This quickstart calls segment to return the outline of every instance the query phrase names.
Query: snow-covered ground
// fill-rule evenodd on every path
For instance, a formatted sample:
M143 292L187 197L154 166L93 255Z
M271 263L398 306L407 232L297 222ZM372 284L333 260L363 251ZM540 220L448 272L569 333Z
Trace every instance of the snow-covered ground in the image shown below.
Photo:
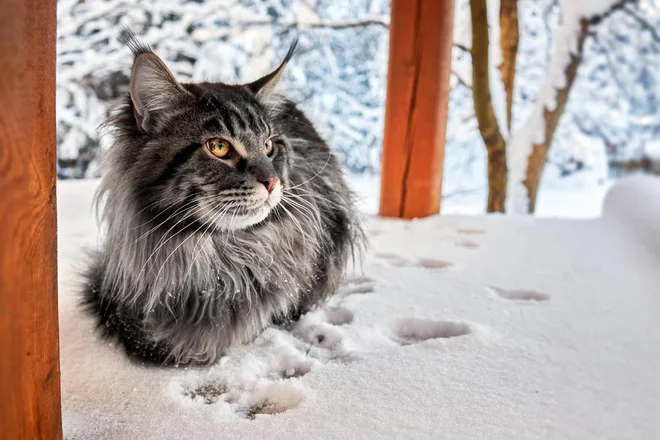
M660 180L640 177L618 183L607 196L602 218L587 220L561 220L508 216L469 217L443 216L409 222L368 218L372 248L364 267L328 306L307 314L292 328L269 328L251 345L235 349L216 365L206 368L149 368L129 363L116 346L99 340L88 317L76 308L77 271L86 261L80 247L96 243L96 230L89 205L96 181L70 181L58 183L61 359L64 431L67 439L293 438L520 439L538 438L585 439L660 439L660 270Z
M548 169L542 183L542 189L537 205L535 216L542 218L561 218L584 219L599 217L602 213L603 201L608 190L615 182L609 180L597 181L595 172L584 172L561 179L551 175L552 170ZM468 215L480 215L484 213L487 197L487 187L485 181L485 176L478 176L474 180L464 179L466 188L456 186L449 190L443 190L443 197L441 205L441 214ZM378 200L380 188L380 175L350 175L354 189L357 193L361 202L361 209L366 213L375 215L378 211Z

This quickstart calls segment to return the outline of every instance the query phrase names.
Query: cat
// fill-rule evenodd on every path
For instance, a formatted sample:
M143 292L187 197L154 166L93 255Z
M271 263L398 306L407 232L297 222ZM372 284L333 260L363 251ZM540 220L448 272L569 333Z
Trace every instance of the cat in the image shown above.
M274 90L297 46L295 41L276 70L251 83L236 85L211 82L180 83L152 50L131 34L125 41L134 54L128 95L106 122L113 136L96 200L105 237L102 246L92 254L85 275L82 304L95 317L104 336L117 338L130 358L152 364L212 364L231 347L252 341L267 325L287 323L335 294L350 261L357 262L366 241L352 193L348 187L337 159L300 109Z

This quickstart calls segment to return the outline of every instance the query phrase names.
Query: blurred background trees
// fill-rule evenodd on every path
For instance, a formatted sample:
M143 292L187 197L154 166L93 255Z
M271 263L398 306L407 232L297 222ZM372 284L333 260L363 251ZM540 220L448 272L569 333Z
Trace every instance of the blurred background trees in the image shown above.
M491 1L490 10L486 0L470 0L472 31L471 49L466 49L472 57L472 89L475 112L480 132L488 154L488 187L487 212L504 212L508 183L514 186L522 179L525 211L534 212L539 185L556 129L562 116L579 68L583 59L584 45L588 36L595 32L594 28L618 10L623 9L631 0L604 1L602 6L593 10L588 8L580 9L579 2L569 7L568 3L559 13L562 22L556 31L553 53L533 109L519 130L512 132L513 97L516 77L516 61L519 41L518 0L501 0L499 6L499 24L488 18L498 6L497 1ZM499 79L502 83L505 102L494 106L491 84ZM508 163L523 167L512 179L508 179ZM501 73L500 78L492 78L493 64ZM489 38L499 33L499 42ZM511 188L509 194L516 196L515 188ZM495 111L498 106L503 113L497 115ZM491 52L495 54L495 60L490 60ZM501 45L494 50L491 45Z
M95 177L101 173L99 160L111 141L96 130L117 100L127 92L131 53L118 42L125 26L130 27L157 51L181 80L250 81L275 65L295 36L300 37L300 49L286 73L286 92L303 106L352 174L377 176L379 171L386 72L390 4L388 0L268 0L264 1L136 0L59 0L58 5L58 173L61 178ZM660 172L660 68L660 0L630 1L584 31L579 59L561 106L544 128L552 131L541 138L548 143L531 159L526 187L532 189L528 209L537 199L534 188L541 185L540 198L557 188L573 192L606 186L612 180L637 170ZM507 172L506 152L515 134L524 128L549 72L554 45L561 34L562 14L559 0L472 0L457 0L443 198L459 201L457 212L502 211L505 207ZM546 155L548 163L542 175L540 171Z

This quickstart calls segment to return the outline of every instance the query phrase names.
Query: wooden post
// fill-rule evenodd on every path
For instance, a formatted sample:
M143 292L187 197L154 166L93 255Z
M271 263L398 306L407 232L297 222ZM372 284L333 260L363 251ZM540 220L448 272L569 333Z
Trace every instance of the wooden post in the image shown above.
M55 118L55 74L56 0L0 0L0 114L0 437L7 439L61 439L60 378L58 332L55 169L56 151Z
M389 61L380 200L380 216L409 218L424 217L438 213L440 209L442 174L448 105L452 41L454 0L392 0Z

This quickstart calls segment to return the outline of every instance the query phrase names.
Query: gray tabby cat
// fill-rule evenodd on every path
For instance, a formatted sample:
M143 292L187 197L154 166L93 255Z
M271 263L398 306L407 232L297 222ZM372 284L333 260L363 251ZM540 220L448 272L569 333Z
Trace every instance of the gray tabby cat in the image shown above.
M305 115L291 102L273 91L296 47L294 42L279 68L248 85L210 83L180 84L158 56L131 37L128 42L134 54L129 97L108 121L115 136L97 198L105 231L105 243L94 256L87 272L84 304L97 318L104 335L117 337L131 357L157 364L212 363L230 347L251 341L268 325L294 319L335 292L350 260L365 242L354 203L337 161Z

